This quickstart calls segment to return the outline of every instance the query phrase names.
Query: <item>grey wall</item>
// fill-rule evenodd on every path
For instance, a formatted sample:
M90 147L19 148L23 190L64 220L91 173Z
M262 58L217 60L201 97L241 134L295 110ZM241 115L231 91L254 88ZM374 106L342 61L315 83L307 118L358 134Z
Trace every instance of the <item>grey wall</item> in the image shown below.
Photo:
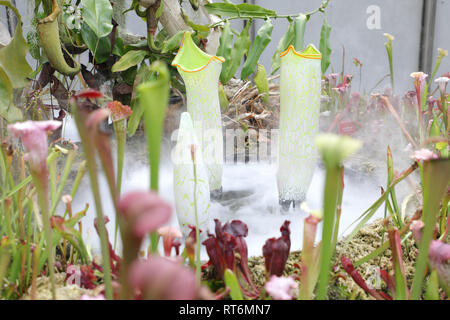
M384 45L386 39L382 33L390 33L395 37L394 46L394 73L397 92L401 93L411 86L409 74L418 69L421 24L422 0L331 0L326 11L328 21L332 28L331 35L331 46L333 50L331 57L331 64L328 72L342 70L342 46L345 46L345 73L354 74L354 89L359 87L359 70L352 64L352 59L356 57L363 63L362 76L362 89L370 90L385 75L389 73L388 59ZM281 0L277 1L269 0L255 0L256 4L276 10L279 14L290 14L298 12L308 12L320 6L321 0L296 1ZM305 43L312 43L318 47L320 38L320 31L323 19L322 14L314 14L307 25ZM370 5L377 5L380 9L380 29L370 30L367 26L367 19L371 16L365 12ZM273 34L273 39L279 39L287 29L288 22L281 20L276 22ZM270 66L271 55L277 46L277 41L273 41L263 55L262 61L266 67ZM380 85L380 90L389 85L389 78ZM260 26L262 22L258 22L257 26Z
M449 24L450 14L450 0L438 0L437 5L435 27L435 31L433 55L433 64L438 54L437 48L442 48L448 50L450 53L450 28ZM450 72L450 56L447 56L443 61L437 75L441 75L445 72Z

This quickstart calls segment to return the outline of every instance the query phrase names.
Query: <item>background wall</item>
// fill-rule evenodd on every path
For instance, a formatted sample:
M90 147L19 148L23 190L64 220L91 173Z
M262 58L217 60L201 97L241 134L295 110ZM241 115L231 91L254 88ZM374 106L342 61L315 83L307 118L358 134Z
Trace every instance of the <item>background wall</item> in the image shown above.
M442 48L450 50L450 36L448 22L450 15L450 0L331 0L326 11L328 21L332 28L331 35L331 44L332 48L331 63L328 72L339 72L342 67L342 52L345 47L345 73L354 74L354 89L358 88L361 82L361 90L370 91L379 80L389 73L388 61L384 46L385 38L382 33L390 33L395 37L394 44L394 73L397 92L401 94L411 89L411 82L410 73L419 69L419 60L422 25L422 13L424 6L424 1L436 1L435 24L433 43L433 65L437 55L437 48ZM289 14L301 12L307 12L320 6L321 0L248 0L248 1L276 11L280 14ZM274 26L271 42L261 57L261 61L269 72L271 58L280 38L287 30L287 21L283 19L273 20ZM307 25L305 43L312 43L318 47L323 14L314 14ZM127 27L129 31L136 34L145 35L146 29L145 22L130 11L127 15ZM24 32L29 31L31 26L32 5L33 1L16 0L17 5L24 18ZM359 59L363 64L362 79L359 78L359 70L351 63L354 57ZM450 70L450 56L444 60L438 74ZM390 84L387 77L375 90L381 91ZM232 21L233 27L238 30L242 28L243 23L239 21ZM5 9L1 9L0 21L6 23ZM259 19L255 24L255 32L263 23ZM244 0L233 0L235 4ZM132 0L125 0L127 6Z

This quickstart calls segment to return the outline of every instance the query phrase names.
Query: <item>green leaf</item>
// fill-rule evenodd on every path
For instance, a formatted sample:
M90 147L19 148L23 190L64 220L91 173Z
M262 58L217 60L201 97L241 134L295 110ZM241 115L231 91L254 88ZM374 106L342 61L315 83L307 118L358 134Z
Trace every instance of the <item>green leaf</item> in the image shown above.
M440 300L439 297L439 282L438 275L436 271L437 270L433 270L430 275L427 284L425 295L425 299L428 300Z
M234 300L243 300L243 296L240 288L238 280L236 276L230 269L226 269L224 273L224 278L225 284L230 290L230 295L233 301Z
M26 77L33 71L26 59L26 56L28 52L28 46L23 36L22 31L21 19L20 15L17 15L19 21L16 28L14 36L10 43L7 46L0 49L0 67L5 73L9 79L12 86L12 88L22 88L28 85L29 81ZM13 8L8 1L0 1L0 5L6 5L5 3L9 4L8 7Z
M23 118L21 110L13 105L12 97L12 93L13 89L10 81L5 72L0 68L0 117L4 118L8 123L19 121Z
M306 24L308 20L307 16L303 14L300 14L294 21L295 36L294 45L296 51L300 51L303 50L304 42L304 37L306 26Z
M163 43L161 52L164 53L170 52L170 51L174 50L180 46L180 42L183 37L184 31L178 31L177 33L165 41Z
M112 66L112 72L119 72L124 71L132 67L137 65L142 62L147 55L147 52L143 50L131 50L133 51L129 51L124 55Z
M234 36L232 31L231 29L230 22L227 20L222 31L220 39L220 44L216 54L223 57L227 60L231 57L231 53L233 45L233 40Z
M257 87L260 94L262 95L261 98L263 102L266 106L269 104L269 86L267 78L267 74L265 69L263 65L259 64L257 66L257 70L256 74L254 78L254 81Z
M285 51L289 46L289 45L293 44L295 37L295 30L294 25L295 24L291 23L288 28L287 32L285 34L280 40L278 44L277 49L273 56L272 55L271 66L271 74L273 74L280 68L281 62L281 56L280 58L281 53Z
M155 18L158 19L160 18L164 10L164 1L161 1L159 6L155 14Z
M244 3L236 5L231 3L209 3L204 6L208 13L216 15L232 17L241 17L243 16L248 18L263 17L274 17L278 15L275 11L266 9L260 6L251 4Z
M328 68L330 64L331 47L330 40L331 27L328 23L326 17L324 17L323 26L322 24L321 33L320 44L319 49L322 54L322 58L321 63L322 74L326 74L325 73Z
M98 38L102 38L110 34L113 28L112 22L112 18L113 10L111 4L109 0L82 0L83 9L82 14L83 21L91 28Z
M241 79L245 79L255 71L258 61L262 53L267 46L271 40L271 36L273 29L273 25L270 19L267 19L263 26L259 29L252 46L246 61L245 62L241 74Z
M95 62L100 63L106 62L110 55L112 50L111 46L110 37L106 36L99 39L93 30L87 24L83 22L81 29L81 33L83 40L93 54L93 56L95 52Z
M230 59L228 59L223 63L222 70L220 77L221 83L225 84L234 76L241 63L243 57L248 51L251 42L249 33L249 29L252 21L249 21L236 40L234 44Z

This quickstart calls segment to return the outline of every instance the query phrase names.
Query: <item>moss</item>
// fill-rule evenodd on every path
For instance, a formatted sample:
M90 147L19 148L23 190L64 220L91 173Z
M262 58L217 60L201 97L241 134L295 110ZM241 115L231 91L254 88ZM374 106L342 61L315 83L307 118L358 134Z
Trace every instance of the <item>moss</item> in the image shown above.
M349 243L345 249L343 245L345 239L340 240L337 245L334 261L335 268L332 274L328 291L328 298L333 300L352 299L357 299L372 300L373 298L366 294L341 267L340 263L340 259L343 254L353 262L357 261L377 249L382 244L383 226L382 220L379 219L361 229ZM376 279L376 271L380 268L392 273L391 250L387 249L384 253L372 260L363 264L355 269L368 281ZM403 252L403 259L405 266L408 286L411 286L414 273L414 266L417 255L417 249L413 239L408 238L402 246ZM265 282L265 273L264 258L261 256L249 257L249 266L254 283L259 287L263 286ZM290 253L283 276L299 275L300 271L297 266L300 264L300 251L295 251ZM388 236L386 232L384 235L384 241L388 241ZM380 282L381 289L384 289L384 283Z

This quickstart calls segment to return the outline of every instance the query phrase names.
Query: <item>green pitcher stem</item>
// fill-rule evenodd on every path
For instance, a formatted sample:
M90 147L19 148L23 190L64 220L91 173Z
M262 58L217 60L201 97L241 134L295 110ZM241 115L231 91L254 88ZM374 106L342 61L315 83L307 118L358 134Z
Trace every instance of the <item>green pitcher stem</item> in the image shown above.
M36 188L38 198L38 202L42 217L43 223L44 233L46 241L46 247L49 273L50 277L52 297L54 299L56 299L56 292L54 272L54 265L55 261L53 248L52 237L52 232L49 219L48 192L47 174L42 172L37 172L31 169L31 173L33 180L33 182Z
M332 255L334 248L332 248L332 243L333 231L335 224L336 205L337 203L340 174L340 171L339 167L335 167L327 166L326 173L326 177L324 195L324 214L321 246L320 271L317 293L317 299L322 300L326 299Z

